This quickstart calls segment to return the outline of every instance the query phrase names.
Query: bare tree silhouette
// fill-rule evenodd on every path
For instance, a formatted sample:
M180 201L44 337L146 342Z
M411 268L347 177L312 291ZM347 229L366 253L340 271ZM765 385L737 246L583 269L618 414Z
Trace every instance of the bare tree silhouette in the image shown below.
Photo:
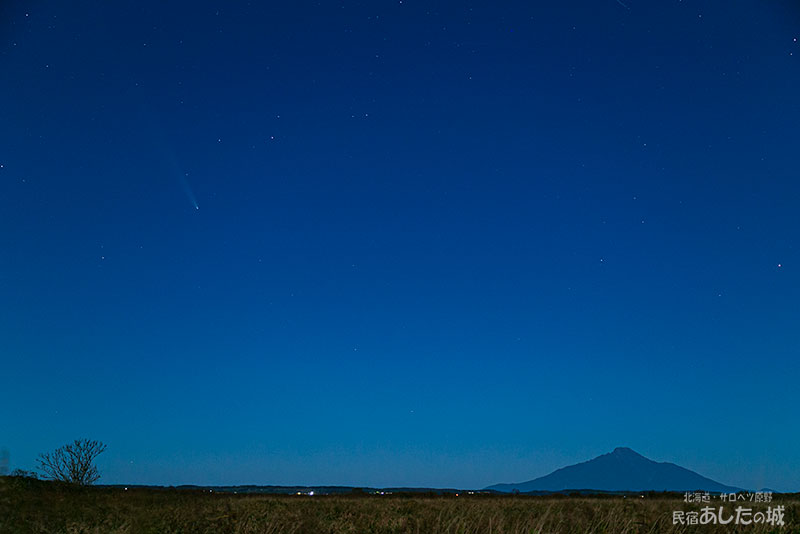
M40 469L44 474L45 478L81 485L90 485L100 478L98 470L94 463L94 459L106 449L106 445L98 441L85 439L81 439L61 447L52 452L40 454L37 460Z

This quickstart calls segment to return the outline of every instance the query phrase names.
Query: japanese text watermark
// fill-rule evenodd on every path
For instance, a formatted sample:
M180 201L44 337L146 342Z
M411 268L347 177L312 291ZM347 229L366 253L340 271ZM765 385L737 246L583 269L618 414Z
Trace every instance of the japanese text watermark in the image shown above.
M725 525L729 524L738 525L755 525L762 524L776 526L785 526L785 507L781 505L755 509L751 507L745 507L743 503L756 503L763 504L772 502L772 492L750 492L711 494L707 492L686 492L684 496L684 502L709 504L714 500L718 500L722 503L727 503L731 506L727 510L725 505L713 506L704 506L698 511L685 511L679 510L673 511L672 518L673 525L704 525L713 524Z

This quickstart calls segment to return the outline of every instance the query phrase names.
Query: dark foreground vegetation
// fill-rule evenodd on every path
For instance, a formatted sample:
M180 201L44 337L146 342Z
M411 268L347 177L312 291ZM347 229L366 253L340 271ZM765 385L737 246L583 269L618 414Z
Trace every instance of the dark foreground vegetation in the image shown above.
M698 511L702 505L684 503L679 495L647 495L643 498L602 497L462 495L368 495L360 494L331 496L241 495L203 491L82 487L18 477L0 477L0 533L26 534L31 533L102 534L144 533L161 534L248 534L307 533L312 534L464 533L520 534L539 533L628 533L695 532L800 533L800 496L776 495L770 506L785 505L785 528L766 525L673 525L672 516L674 510ZM746 504L755 510L766 510L767 504Z

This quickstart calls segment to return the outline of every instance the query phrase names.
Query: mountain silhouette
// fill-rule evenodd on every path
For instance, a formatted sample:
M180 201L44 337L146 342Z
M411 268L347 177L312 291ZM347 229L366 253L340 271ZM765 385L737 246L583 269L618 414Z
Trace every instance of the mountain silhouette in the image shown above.
M668 462L656 462L645 457L626 447L618 447L611 452L597 457L591 460L561 468L545 476L528 481L514 484L496 484L485 489L503 492L557 491L570 490L627 491L689 491L730 492L743 491L739 488L725 485L710 479L690 470Z

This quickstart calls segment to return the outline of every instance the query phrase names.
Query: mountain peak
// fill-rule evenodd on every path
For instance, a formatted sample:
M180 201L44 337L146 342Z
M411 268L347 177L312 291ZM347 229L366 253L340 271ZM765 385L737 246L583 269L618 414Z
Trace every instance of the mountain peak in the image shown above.
M638 456L643 456L641 455L630 448L626 447L616 447L612 452L612 454L621 455L630 455L640 457Z
M719 483L687 469L670 463L653 461L627 447L617 447L613 451L584 462L560 468L545 476L525 482L514 484L498 484L488 488L500 491L557 491L572 490L635 491L653 490L688 491L702 490L720 492L738 491L739 489Z

